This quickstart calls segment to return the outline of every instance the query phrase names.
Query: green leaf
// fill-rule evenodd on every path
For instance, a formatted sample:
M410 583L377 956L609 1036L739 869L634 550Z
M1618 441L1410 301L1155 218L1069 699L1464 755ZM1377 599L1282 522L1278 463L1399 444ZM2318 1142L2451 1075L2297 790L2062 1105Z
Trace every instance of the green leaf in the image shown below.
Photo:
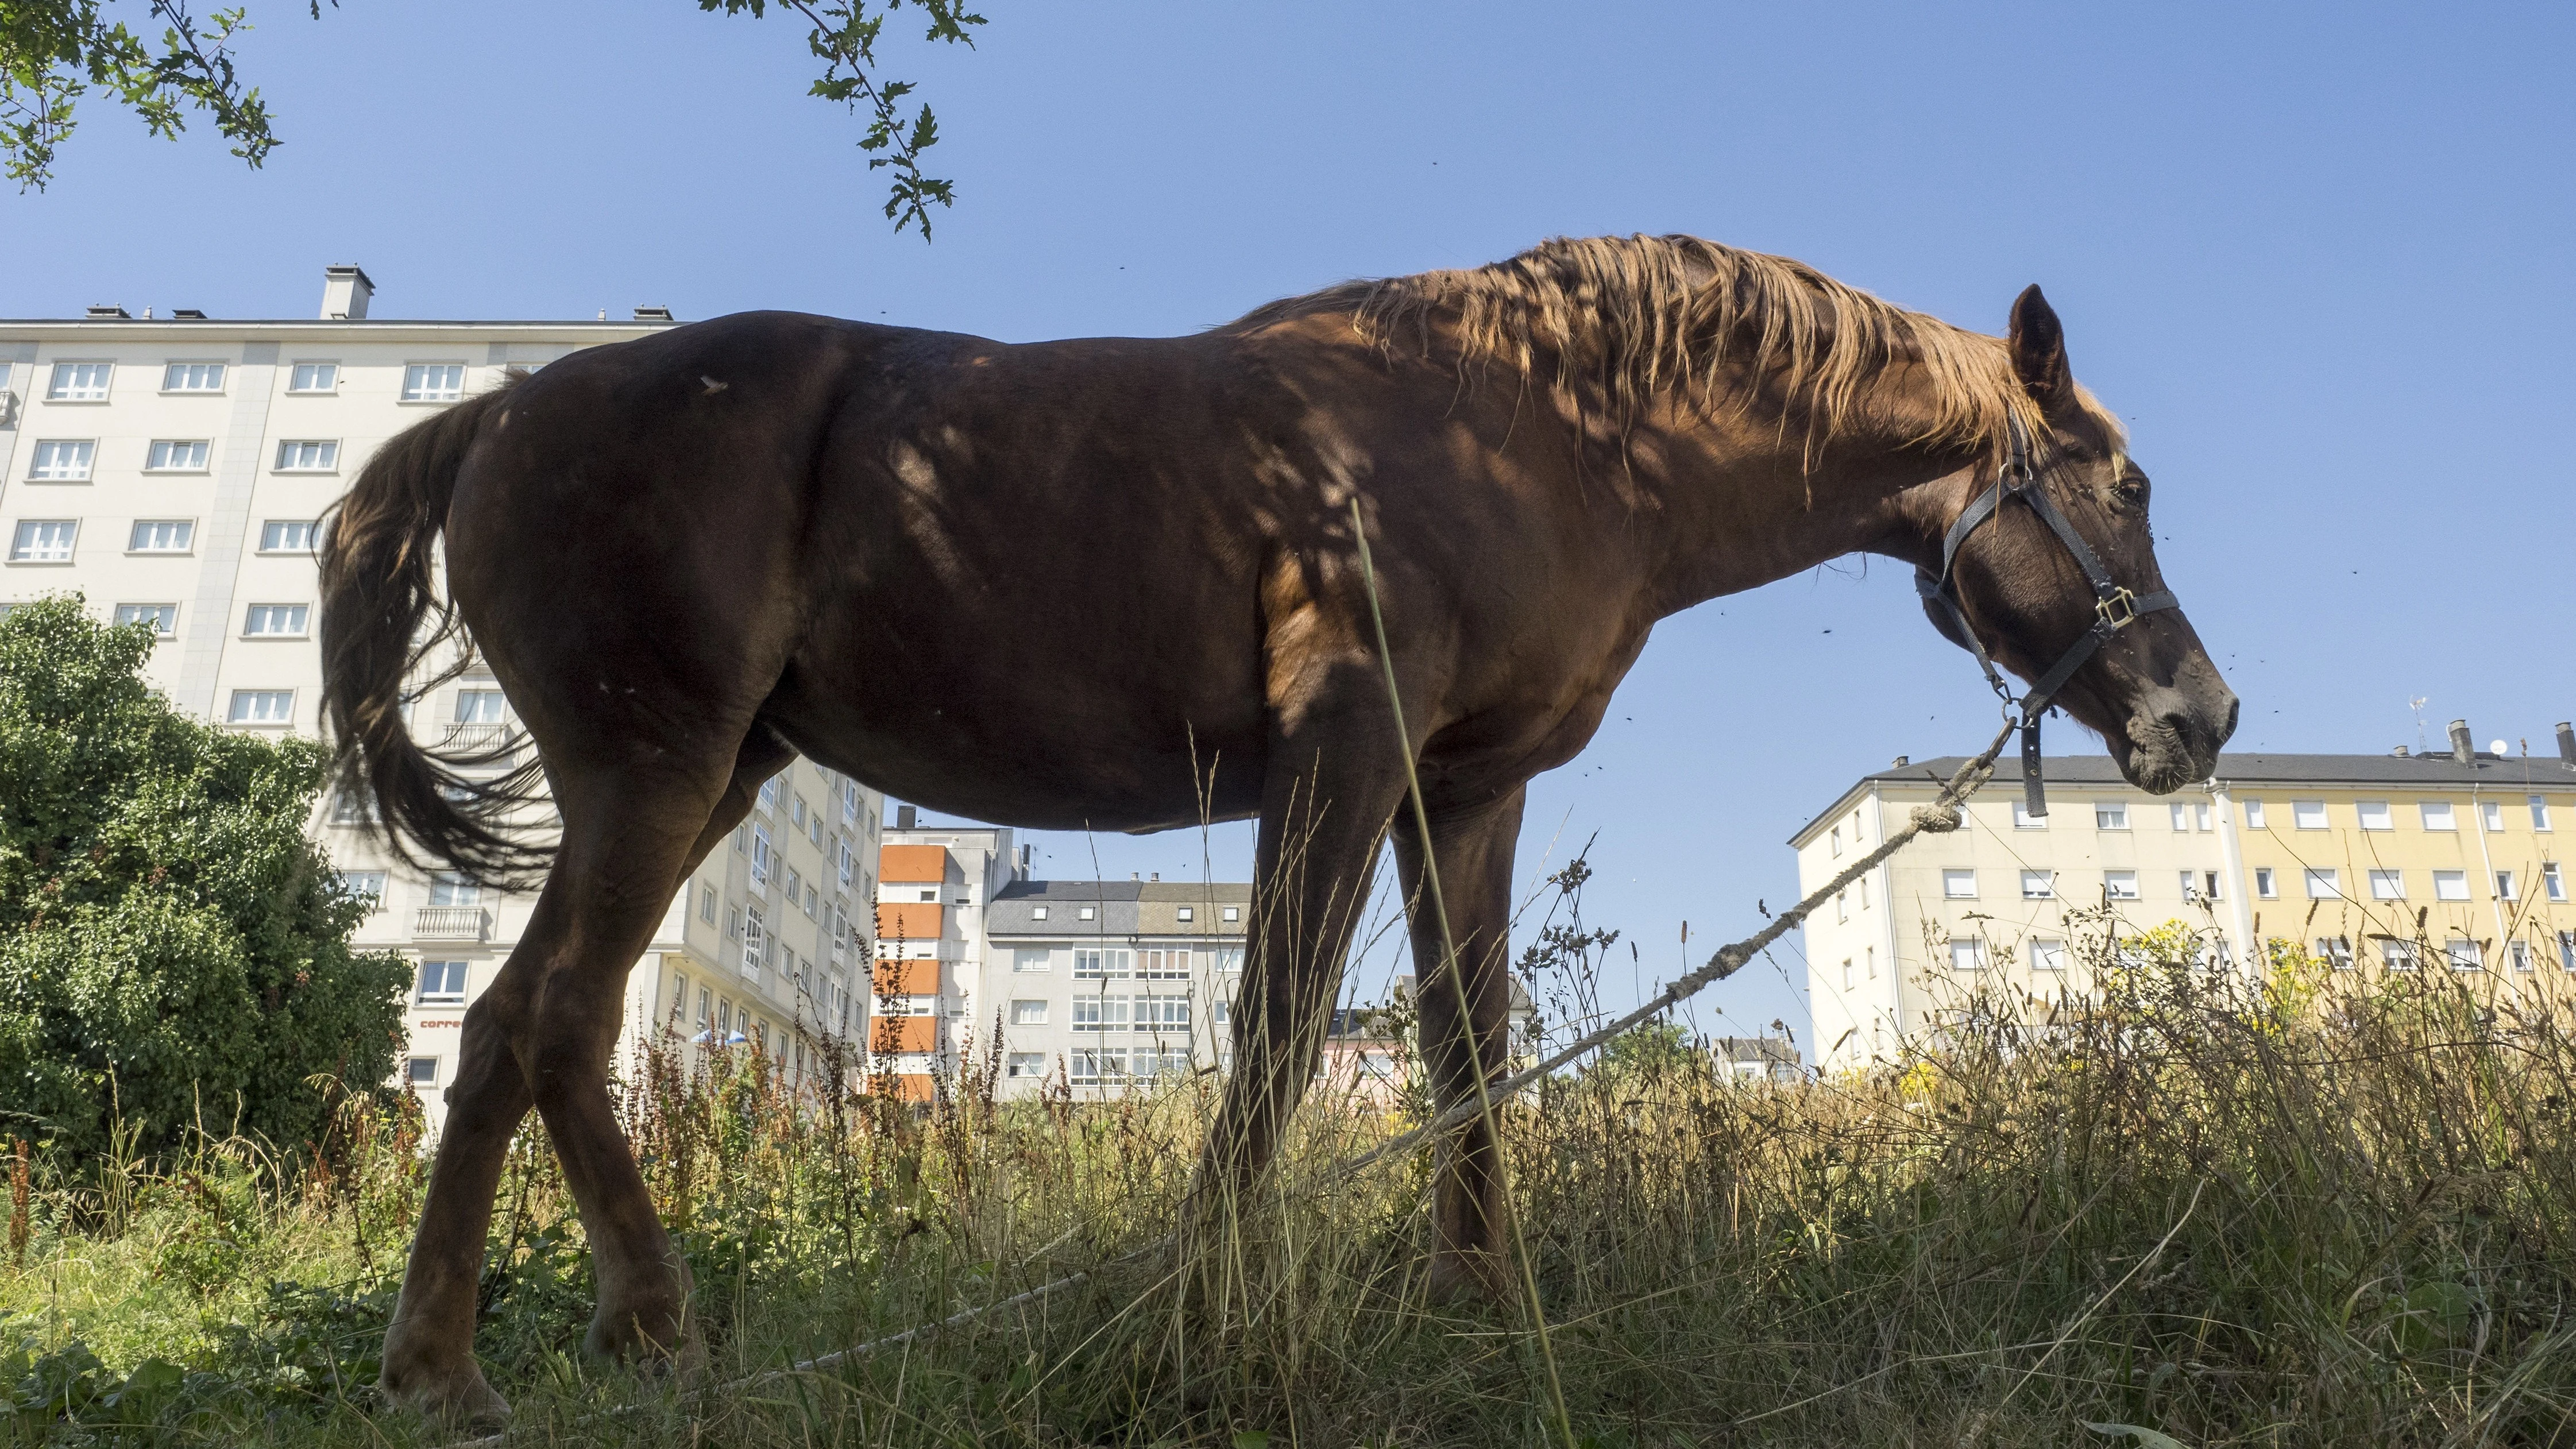
M2190 1449L2180 1441L2160 1431L2130 1424L2107 1422L2084 1422L2082 1426L2096 1433L2132 1440L2144 1449Z
M1233 1449L1268 1449L1271 1437L1267 1431L1249 1430L1236 1432L1232 1439Z

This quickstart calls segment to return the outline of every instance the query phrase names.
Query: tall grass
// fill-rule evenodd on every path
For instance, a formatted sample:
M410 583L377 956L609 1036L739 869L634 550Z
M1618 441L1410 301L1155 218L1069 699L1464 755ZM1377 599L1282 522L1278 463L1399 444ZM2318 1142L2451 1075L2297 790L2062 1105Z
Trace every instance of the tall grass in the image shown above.
M1696 1057L1641 1053L1499 1106L1523 1223L1577 1435L1598 1446L1795 1444L2056 1445L2079 1443L2490 1445L2576 1444L2575 1017L2553 997L2491 998L2439 973L2348 988L2291 954L2261 983L2193 964L2186 934L2103 932L2084 1009L1970 992L1943 1031L1888 1066L1820 1081L1733 1082ZM1154 1245L1176 1227L1216 1082L1186 1077L1116 1102L998 1101L972 1071L919 1110L867 1095L794 1091L770 1057L665 1048L627 1092L626 1113L650 1185L694 1263L711 1377L682 1385L582 1359L590 1287L579 1225L538 1130L513 1149L496 1216L478 1347L530 1444L1432 1446L1540 1443L1554 1436L1525 1317L1514 1305L1438 1305L1424 1292L1430 1152L1348 1176L1335 1164L1408 1122L1327 1092L1308 1104L1282 1166L1189 1265ZM374 1401L367 1381L421 1183L412 1126L357 1103L329 1152L292 1159L227 1140L157 1169L35 1159L24 1264L0 1269L0 1304L18 1338L11 1429L24 1441L421 1444L442 1437ZM1082 1271L1090 1276L1038 1299L816 1371L788 1366ZM1594 958L1575 948L1534 964L1557 971Z

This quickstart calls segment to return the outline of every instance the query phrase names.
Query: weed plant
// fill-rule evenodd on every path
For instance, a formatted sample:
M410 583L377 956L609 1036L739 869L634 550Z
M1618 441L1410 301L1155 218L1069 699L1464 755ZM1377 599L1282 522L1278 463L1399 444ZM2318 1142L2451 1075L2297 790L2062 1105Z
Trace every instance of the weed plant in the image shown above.
M2137 934L2106 915L2082 946L2084 998L2035 1002L2022 986L1969 988L1902 1057L1836 1076L1743 1081L1699 1053L1629 1052L1502 1107L1518 1201L1576 1432L1587 1445L2576 1445L2576 1017L2552 992L2438 972L2360 975L2279 950L2260 981L2216 965L2181 926ZM1420 1096L1318 1090L1278 1170L1183 1262L1171 1246L1217 1087L1213 1076L1170 1078L1115 1100L999 1099L983 1056L920 1104L842 1088L865 1064L825 1062L818 1087L765 1054L660 1043L625 1089L624 1112L654 1195L693 1263L709 1375L679 1383L583 1359L590 1286L579 1223L534 1119L510 1158L495 1218L477 1350L519 1415L511 1443L942 1446L1482 1446L1552 1441L1524 1313L1427 1297L1429 1150L1352 1175L1337 1164L1423 1116ZM418 1121L347 1102L324 1145L295 1154L209 1137L163 1166L31 1156L12 1210L14 1259L0 1270L8 1431L22 1442L435 1445L445 1437L375 1400L372 1364L423 1185ZM1522 963L1538 975L1592 970L1607 938L1575 929ZM820 1368L793 1364L981 1306L984 1315ZM1543 1001L1588 991L1539 980Z

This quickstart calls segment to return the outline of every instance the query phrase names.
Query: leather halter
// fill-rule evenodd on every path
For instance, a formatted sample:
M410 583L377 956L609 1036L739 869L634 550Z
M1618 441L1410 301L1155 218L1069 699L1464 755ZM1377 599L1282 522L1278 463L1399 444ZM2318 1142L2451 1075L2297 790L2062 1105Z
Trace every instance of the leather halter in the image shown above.
M1919 595L1949 636L1971 651L2009 715L2018 712L2027 815L2045 818L2047 811L2041 774L2040 722L2060 688L2113 636L2145 614L2179 607L2170 589L2139 595L2115 583L2100 560L2049 496L2031 462L2029 437L2018 417L2007 414L2008 454L1991 489L1982 491L1956 519L1945 535L1940 572L1918 566L1916 581ZM1958 550L1978 525L1998 516L2005 501L2018 498L2027 504L2067 548L2095 592L2095 621L2026 692L2016 698L1971 626L1959 602L1953 571Z

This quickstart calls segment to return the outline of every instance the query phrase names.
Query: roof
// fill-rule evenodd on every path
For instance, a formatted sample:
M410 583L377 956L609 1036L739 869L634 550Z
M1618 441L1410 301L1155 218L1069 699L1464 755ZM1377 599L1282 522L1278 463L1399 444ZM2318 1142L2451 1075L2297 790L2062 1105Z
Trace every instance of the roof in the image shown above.
M2314 785L2432 789L2484 788L2562 790L2576 787L2576 767L2553 756L2501 756L2478 751L2467 765L2445 752L2422 754L2223 753L2213 772L2213 782L2221 787ZM1948 756L1914 761L1863 776L1791 836L1793 847L1873 785L1920 787L1928 793L1945 784L1970 757ZM2043 778L2051 785L2132 789L2106 753L2043 757ZM2021 783L2020 757L2009 752L1997 759L1993 780L1997 785Z
M1177 919L1182 906L1247 906L1253 897L1250 883L1047 880L1019 880L1003 886L991 899L984 918L987 935L1116 940L1136 935L1242 937L1244 921L1225 922L1219 912L1202 912L1188 923ZM1071 911L1082 906L1096 907L1095 919L1083 921ZM1034 914L1039 907L1049 908L1050 916L1042 921Z

